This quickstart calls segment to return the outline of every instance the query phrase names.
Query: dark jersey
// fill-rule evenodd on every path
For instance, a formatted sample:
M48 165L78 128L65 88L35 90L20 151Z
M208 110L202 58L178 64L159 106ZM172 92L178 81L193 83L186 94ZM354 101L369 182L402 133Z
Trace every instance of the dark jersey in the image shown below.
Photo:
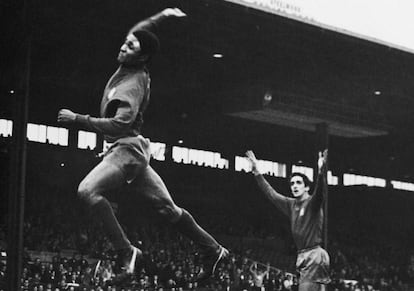
M143 120L142 115L146 103L148 102L150 93L150 80L148 72L143 68L140 69L120 67L113 75L108 82L104 91L100 109L100 118L91 117L87 115L78 115L77 120L88 129L103 134L107 142L114 142L120 138L136 136L140 134L140 131Z
M323 192L320 186L323 176L320 174L317 181L314 192L309 198L302 201L292 198L286 197L276 192L264 178L262 175L255 176L260 188L271 200L275 206L285 214L289 218L294 241L299 251L300 250L310 248L316 245L320 245L322 242L323 212L322 206L323 204Z

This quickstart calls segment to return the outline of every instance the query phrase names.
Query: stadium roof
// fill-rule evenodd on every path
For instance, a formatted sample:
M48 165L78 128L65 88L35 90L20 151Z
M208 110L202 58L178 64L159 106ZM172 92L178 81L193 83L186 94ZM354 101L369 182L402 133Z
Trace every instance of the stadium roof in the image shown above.
M55 124L58 108L66 107L78 112L97 114L101 95L106 81L117 66L116 55L127 30L136 22L166 7L180 6L189 16L185 19L168 20L159 27L158 34L161 40L161 52L151 65L152 79L152 103L147 112L147 131L153 135L164 135L172 140L182 136L188 143L209 145L220 144L238 150L251 146L265 152L280 146L280 152L300 156L304 149L303 145L312 143L312 135L303 132L302 119L311 124L317 121L342 123L331 142L332 152L347 156L356 169L376 169L383 167L399 176L413 179L414 175L411 165L414 155L410 149L414 140L413 122L414 100L414 55L380 44L374 43L220 0L142 0L105 0L57 1L45 0L33 7L31 87L29 117L30 122ZM2 46L0 115L7 118L12 116L10 105L13 99L14 82L10 74L15 64L13 44L21 26L14 21L16 13L13 1L2 2L3 19L9 24L2 26L5 41ZM331 104L329 112L335 114L346 108L360 112L364 120L364 126L350 115L344 116L359 124L335 120L319 114L314 115L281 109L281 100L299 100L295 108L309 108L309 104ZM272 98L269 105L265 99L270 93ZM349 167L342 162L341 167Z

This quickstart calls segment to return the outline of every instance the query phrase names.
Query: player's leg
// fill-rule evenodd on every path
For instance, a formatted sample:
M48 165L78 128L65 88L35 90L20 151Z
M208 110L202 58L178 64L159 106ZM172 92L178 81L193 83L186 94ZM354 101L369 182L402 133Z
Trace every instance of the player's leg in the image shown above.
M157 213L175 226L178 231L190 239L201 248L205 255L203 272L199 276L199 280L205 279L211 276L220 260L228 254L228 251L223 247L206 231L198 224L190 213L186 210L177 206L174 202L164 183L158 174L149 165L140 176L139 181L136 186L151 203Z
M83 180L80 184L78 190L78 196L90 209L93 216L101 221L106 235L111 242L119 257L121 266L127 273L132 273L134 269L136 257L140 255L141 251L132 246L117 219L110 203L104 196L111 191L119 188L126 184L124 174L119 167L109 162L104 160L95 167Z
M92 214L102 220L105 231L108 237L112 243L115 249L120 249L129 247L130 243L126 237L116 218L110 202L103 196L120 187L125 183L123 175L119 168L109 163L102 161L83 179L78 188L78 196L84 204L92 210Z
M329 265L330 261L328 253L324 249L320 247L316 247L312 249L304 252L299 252L296 264L297 268L300 273L299 291L319 291L323 291L327 289L326 286L330 282L329 273Z

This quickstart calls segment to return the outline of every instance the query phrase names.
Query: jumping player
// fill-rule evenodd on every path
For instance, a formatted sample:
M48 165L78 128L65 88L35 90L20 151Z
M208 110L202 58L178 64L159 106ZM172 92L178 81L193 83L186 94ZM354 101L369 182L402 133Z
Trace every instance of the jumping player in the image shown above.
M203 266L196 280L201 281L210 277L214 272L218 262L227 255L228 251L217 242L214 238L198 225L189 212L176 205L162 180L149 164L150 158L150 140L141 136L141 127L143 123L143 114L149 102L150 94L150 76L146 65L159 49L159 40L152 30L164 19L168 17L183 17L187 15L177 8L168 8L147 19L136 24L128 33L118 55L119 67L109 80L104 91L100 109L100 118L79 114L67 109L61 109L58 114L58 122L75 124L82 128L103 134L106 141L112 144L105 154L102 161L83 179L78 188L78 197L90 208L93 215L102 222L107 236L118 254L121 266L122 274L133 274L137 260L142 256L141 250L131 244L119 223L109 202L105 197L107 193L126 185L134 188L134 192L149 200L156 212L167 221L174 225L177 230L190 239L200 247L204 255Z
M289 198L276 192L259 172L257 159L252 151L247 151L246 155L252 166L252 170L259 187L273 204L289 218L294 241L298 250L298 254L296 263L296 267L300 275L299 282L299 291L323 291L330 281L328 272L329 264L329 255L321 246L322 238L324 193L326 193L323 188L326 187L325 175L327 156L327 149L323 153L319 153L318 166L318 176L315 188L312 195L309 194L311 184L307 176L301 173L292 173L290 180L290 188L294 198Z

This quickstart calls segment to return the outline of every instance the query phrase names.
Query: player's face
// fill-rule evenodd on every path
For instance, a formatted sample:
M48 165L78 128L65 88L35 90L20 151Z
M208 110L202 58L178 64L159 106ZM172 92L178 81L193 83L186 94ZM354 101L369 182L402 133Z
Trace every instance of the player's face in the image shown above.
M133 34L129 34L126 38L120 49L118 56L118 60L121 64L130 63L134 61L137 57L139 54L141 50L140 46L140 42L138 40Z
M300 176L293 176L290 181L290 186L292 194L295 198L300 197L309 191L309 186L305 186L305 184L302 177Z

